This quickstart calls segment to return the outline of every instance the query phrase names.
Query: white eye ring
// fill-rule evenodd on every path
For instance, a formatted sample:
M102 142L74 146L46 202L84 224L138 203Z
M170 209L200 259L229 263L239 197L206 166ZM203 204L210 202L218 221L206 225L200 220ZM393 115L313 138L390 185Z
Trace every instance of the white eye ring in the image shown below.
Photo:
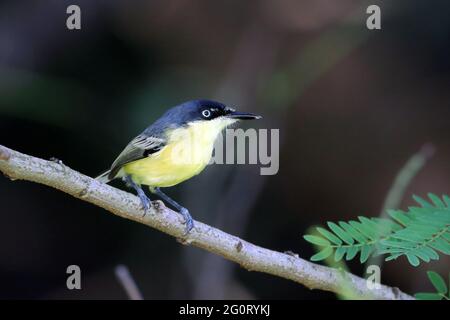
M203 109L202 114L205 118L209 118L211 116L211 112L208 110L204 110Z

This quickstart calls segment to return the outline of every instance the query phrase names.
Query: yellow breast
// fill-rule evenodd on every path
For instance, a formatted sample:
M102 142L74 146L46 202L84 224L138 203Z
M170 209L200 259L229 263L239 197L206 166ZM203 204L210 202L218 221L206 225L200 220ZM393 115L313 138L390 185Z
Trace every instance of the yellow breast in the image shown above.
M201 172L207 165L211 158L215 140L221 131L228 125L234 122L234 120L225 118L206 121L199 121L193 122L184 127L174 129L167 133L168 139L167 145L159 151L146 158L135 161L125 165L123 169L125 173L131 175L134 181L139 184L147 185L157 187L167 187L175 185L188 179Z

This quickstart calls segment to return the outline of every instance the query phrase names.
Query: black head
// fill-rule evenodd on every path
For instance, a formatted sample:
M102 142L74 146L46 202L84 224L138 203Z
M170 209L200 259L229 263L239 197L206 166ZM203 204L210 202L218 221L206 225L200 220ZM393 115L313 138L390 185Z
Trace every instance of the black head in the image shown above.
M220 117L226 117L238 120L260 119L262 117L249 113L237 112L236 110L216 101L202 99L200 100L194 100L183 103L170 109L150 127L145 131L160 131L170 127L177 127L186 125L191 122L198 121L208 121L216 119Z
M187 105L187 109L192 108L192 112L191 114L194 118L194 120L212 120L229 114L234 111L234 110L219 102L214 101L210 100L206 100L192 100L184 104Z
M226 117L240 120L259 119L262 117L249 113L238 112L234 109L216 101L201 99L203 100L195 100L189 101L172 108L165 113L158 121L167 121L179 125L183 125L195 121L204 120L206 121L215 119L221 117Z
M262 117L249 113L238 112L234 109L216 101L208 100L202 100L193 100L182 105L187 105L187 109L192 108L191 116L193 116L194 120L212 120L221 117L225 117L232 118L240 120L257 119Z

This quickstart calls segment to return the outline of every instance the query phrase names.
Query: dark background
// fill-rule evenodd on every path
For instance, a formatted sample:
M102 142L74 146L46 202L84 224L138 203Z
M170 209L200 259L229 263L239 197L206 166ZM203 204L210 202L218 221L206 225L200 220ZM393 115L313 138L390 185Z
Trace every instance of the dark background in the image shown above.
M209 167L200 176L167 191L189 209L195 218L262 246L281 251L291 250L308 259L315 251L302 237L308 227L328 221L353 219L358 215L377 216L394 177L407 160L426 143L433 143L436 153L408 187L402 209L411 204L411 194L449 194L450 132L450 54L450 3L446 1L353 1L349 0L221 1L117 1L11 1L0 1L0 143L23 152L48 159L54 156L80 172L94 176L108 167L127 142L169 107L193 98L210 98L263 115L264 119L249 126L260 128L279 128L281 136L280 169L276 176L260 176L257 165L218 165ZM264 274L248 272L221 258L194 248L180 245L173 238L142 225L116 217L99 208L46 187L28 182L13 182L0 178L0 298L63 299L125 299L126 295L114 275L115 265L127 265L146 299L239 298L276 299L335 298L334 294L309 290L298 284ZM449 259L443 256L439 261L413 268L403 259L384 263L381 281L410 293L432 290L424 271L431 269L447 276ZM382 30L368 31L365 25L366 9L369 4L379 4L382 11ZM82 30L69 32L66 27L66 9L71 3L81 6ZM80 265L82 272L82 290L66 290L66 267L72 264ZM363 276L363 267L357 262L348 264L353 272Z

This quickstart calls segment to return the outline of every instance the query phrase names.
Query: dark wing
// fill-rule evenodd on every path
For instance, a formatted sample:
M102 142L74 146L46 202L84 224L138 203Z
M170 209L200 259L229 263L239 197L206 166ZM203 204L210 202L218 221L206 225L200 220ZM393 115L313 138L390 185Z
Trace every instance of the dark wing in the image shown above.
M166 142L164 138L152 136L149 136L144 133L138 136L132 140L120 154L116 159L112 165L110 172L108 176L109 179L114 179L114 178L122 167L124 165L131 162L147 157L147 156L160 150L165 146Z

